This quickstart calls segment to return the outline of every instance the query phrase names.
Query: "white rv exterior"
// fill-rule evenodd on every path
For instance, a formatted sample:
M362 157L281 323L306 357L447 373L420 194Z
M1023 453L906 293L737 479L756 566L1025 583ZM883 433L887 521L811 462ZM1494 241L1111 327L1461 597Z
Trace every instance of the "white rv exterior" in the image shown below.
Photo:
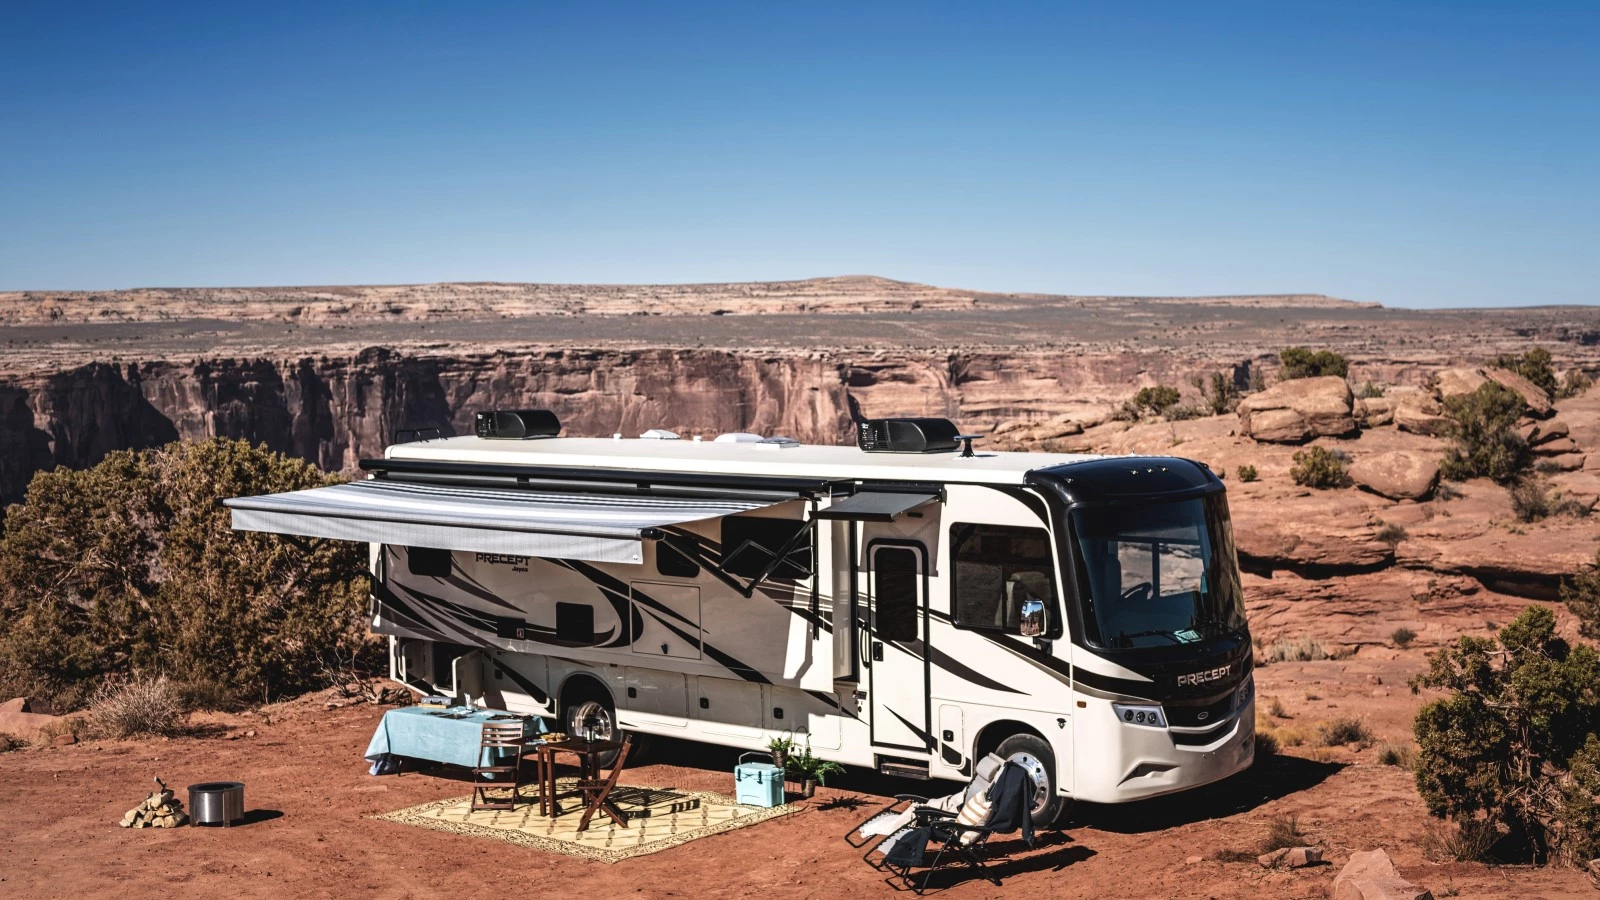
M1247 768L1253 760L1254 714L1250 653L1221 484L1199 465L1176 459L1008 453L868 453L853 447L686 440L556 438L514 441L458 437L396 445L364 466L380 479L470 501L473 492L557 491L550 503L591 504L597 517L622 516L640 496L696 519L639 529L619 550L507 552L466 529L430 548L425 527L385 535L373 548L373 631L391 637L391 676L415 690L473 697L492 707L564 718L573 732L584 715L598 715L605 727L755 750L783 733L846 766L962 781L986 752L997 751L1027 763L1040 787L1036 811L1051 818L1071 799L1118 803L1208 784ZM236 518L236 527L377 540L361 521L349 532ZM570 552L591 558L549 558L543 552Z

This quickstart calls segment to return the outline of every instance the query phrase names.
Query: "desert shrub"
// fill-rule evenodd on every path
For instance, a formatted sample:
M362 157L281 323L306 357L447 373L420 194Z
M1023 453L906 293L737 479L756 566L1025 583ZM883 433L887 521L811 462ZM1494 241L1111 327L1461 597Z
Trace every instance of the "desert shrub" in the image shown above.
M1326 350L1313 351L1302 347L1289 347L1282 350L1279 355L1282 366L1279 378L1286 380L1310 377L1331 376L1345 377L1348 373L1348 360L1340 354Z
M1237 407L1240 397L1240 390L1232 379L1220 372L1212 372L1209 377L1195 376L1190 381L1199 393L1201 398L1200 408L1210 415L1221 415L1233 412Z
M1546 395L1553 398L1559 389L1552 365L1552 356L1546 349L1536 346L1519 355L1515 354L1501 354L1490 365L1517 373L1544 391Z
M9 733L0 732L0 753L8 752L23 749L27 746L26 742L16 736Z
M1408 745L1385 744L1378 751L1377 758L1378 764L1393 766L1405 769L1411 769L1415 764L1416 755L1415 750Z
M179 687L164 676L153 678L137 678L124 681L108 681L94 694L89 707L90 726L96 734L110 738L121 738L151 736L168 737L182 733L186 725L188 713Z
M1394 523L1385 523L1375 534L1375 539L1381 542L1396 545L1407 538L1408 533L1404 526Z
M1269 663L1284 662L1304 662L1331 658L1323 644L1310 638L1282 639L1274 642L1266 648L1266 659Z
M1582 395L1592 385L1592 381L1582 370L1572 369L1565 373L1555 393L1556 399L1570 399Z
M1319 728L1319 738L1323 746L1340 746L1354 743L1363 747L1368 746L1373 742L1373 735L1366 725L1357 718L1343 718L1322 724Z
M1493 822L1482 820L1467 820L1440 828L1429 824L1423 844L1426 856L1461 862L1474 862L1484 860L1501 835Z
M1269 715L1275 718L1288 718L1288 715L1279 698L1275 697L1271 699L1268 709Z
M1177 404L1166 408L1163 417L1170 421L1184 421L1199 418L1207 414L1202 408L1187 404Z
M1238 477L1241 482L1255 482L1260 478L1257 469L1252 465L1242 465L1237 468L1237 473Z
M1443 401L1444 411L1449 420L1448 433L1454 444L1441 462L1440 469L1445 478L1458 481L1478 477L1487 477L1503 484L1513 483L1531 466L1531 451L1516 426L1526 406L1522 398L1512 390L1491 381L1481 385L1471 393L1447 398Z
M1356 393L1357 398L1366 399L1381 398L1386 394L1383 386L1369 380L1365 382L1361 388Z
M1570 579L1563 582L1560 587L1560 597L1572 613L1579 618L1581 634L1592 639L1600 639L1600 552L1597 552L1595 563L1589 567L1578 572Z
M1161 415L1180 402L1180 393L1177 388L1165 384L1142 388L1136 393L1131 402L1141 414Z
M1555 634L1555 615L1547 608L1530 606L1493 638L1460 637L1455 645L1431 655L1429 671L1412 680L1413 692L1427 687L1448 694L1421 707L1413 725L1420 749L1416 771L1418 789L1432 814L1466 829L1485 827L1527 849L1533 860L1574 864L1595 857L1600 850L1600 811L1594 800L1600 785L1600 654L1587 645L1570 645Z
M1397 647L1404 648L1410 644L1417 636L1416 631L1404 626L1395 629L1391 634L1391 640Z
M1514 484L1511 489L1512 510L1520 522L1532 522L1555 516L1579 518L1589 515L1591 507L1578 501L1553 494L1548 483L1541 478L1525 477Z
M237 440L183 441L143 452L119 451L86 471L59 469L34 475L24 502L8 508L0 548L0 694L43 698L59 711L83 706L93 686L110 677L165 674L178 683L217 682L240 697L271 698L319 686L317 656L329 648L365 645L365 548L349 542L320 541L307 545L264 534L233 532L221 498L309 488L334 482L309 464Z
M1296 484L1319 489L1343 487L1349 483L1345 459L1342 453L1321 447L1314 446L1295 452L1293 458L1294 464L1289 473Z

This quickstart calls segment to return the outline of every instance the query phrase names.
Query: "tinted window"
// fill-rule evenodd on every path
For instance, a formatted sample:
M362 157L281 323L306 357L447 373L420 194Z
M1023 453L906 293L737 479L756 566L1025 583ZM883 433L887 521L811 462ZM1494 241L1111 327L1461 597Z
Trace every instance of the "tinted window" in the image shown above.
M590 605L557 602L555 611L556 615L556 636L559 641L584 645L594 643L594 610Z
M909 547L882 547L873 554L874 578L875 630L882 640L907 642L919 639L920 593L920 570L918 554Z
M656 571L663 576L691 578L700 575L700 566L691 559L664 541L659 541L655 544L656 552Z
M1032 599L1043 601L1047 616L1046 633L1051 633L1055 624L1049 620L1057 606L1048 533L1042 528L989 525L957 524L951 528L954 578L952 603L955 622L959 626L1020 634L1020 613L1023 602Z
M408 572L414 576L447 577L451 574L451 551L442 549L415 547L407 547L406 551Z
M722 535L721 564L724 569L734 575L750 578L760 575L777 554L802 530L808 530L806 524L798 520L736 516L729 516L722 519ZM773 572L771 577L792 580L809 577L812 567L812 550L810 536L801 537Z

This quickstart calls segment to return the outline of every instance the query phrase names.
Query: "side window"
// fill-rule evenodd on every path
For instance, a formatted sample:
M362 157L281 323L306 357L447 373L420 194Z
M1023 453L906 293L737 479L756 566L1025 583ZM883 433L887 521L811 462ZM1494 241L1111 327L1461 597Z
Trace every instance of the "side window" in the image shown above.
M418 547L406 547L407 571L414 576L447 577L451 574L452 553L448 550Z
M1021 615L1023 603L1028 600L1042 600L1048 618L1054 615L1057 605L1048 533L1041 528L957 523L951 526L951 556L954 575L952 594L953 615L956 626L1021 634ZM1054 623L1046 621L1046 634L1053 630Z
M879 547L872 556L875 612L874 629L881 640L909 642L919 640L920 592L921 575L918 554L909 547Z
M721 565L730 574L749 578L759 576L775 556L786 547L798 532L808 527L800 520L739 516L729 516L722 519ZM809 537L803 537L785 555L783 560L773 571L772 578L794 580L810 577L812 569L812 547Z
M671 577L693 578L700 574L700 566L691 559L664 541L655 542L656 566L658 574Z

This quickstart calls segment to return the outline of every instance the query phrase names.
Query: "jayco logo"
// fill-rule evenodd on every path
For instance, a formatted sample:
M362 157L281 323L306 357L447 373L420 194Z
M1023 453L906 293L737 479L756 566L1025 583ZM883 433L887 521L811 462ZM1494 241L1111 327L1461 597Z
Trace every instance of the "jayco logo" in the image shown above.
M1197 685L1220 679L1226 676L1231 669L1231 664L1216 669L1177 676L1177 682L1178 686Z

